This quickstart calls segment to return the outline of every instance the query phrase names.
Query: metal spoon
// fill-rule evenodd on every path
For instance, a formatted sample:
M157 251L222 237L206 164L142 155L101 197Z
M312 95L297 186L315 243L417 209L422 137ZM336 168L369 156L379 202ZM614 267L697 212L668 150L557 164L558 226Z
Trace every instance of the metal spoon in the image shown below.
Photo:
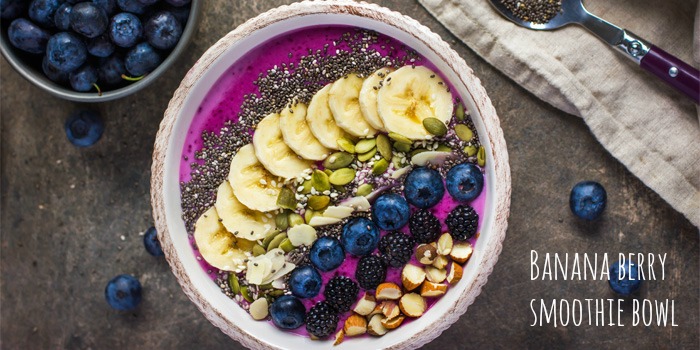
M694 100L696 104L700 104L700 74L698 70L674 56L649 43L636 35L598 17L587 11L583 5L582 0L561 0L561 11L546 23L535 23L523 20L517 17L499 0L489 0L492 6L502 15L511 21L526 28L537 30L553 30L569 24L577 24L582 26L638 64L643 69L655 75L671 86L682 92Z

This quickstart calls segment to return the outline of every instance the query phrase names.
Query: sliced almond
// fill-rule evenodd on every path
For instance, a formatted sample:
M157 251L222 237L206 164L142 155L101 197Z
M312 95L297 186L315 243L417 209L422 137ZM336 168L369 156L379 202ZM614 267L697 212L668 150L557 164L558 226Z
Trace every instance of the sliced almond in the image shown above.
M402 296L402 292L400 287L394 283L390 282L386 282L378 285L376 289L376 300L397 300Z
M449 272L446 278L449 284L453 285L459 282L461 279L463 275L463 269L461 265L459 265L459 263L452 261L448 266Z
M418 287L422 284L426 277L424 269L418 266L410 264L406 264L403 269L401 276L403 286L406 290L410 291Z
M420 295L416 293L407 293L400 299L399 306L403 314L409 317L419 317L425 312L426 308L426 303L424 298Z
M440 269L445 269L449 262L450 261L448 257L443 255L439 255L434 261L432 265L432 266L437 268Z
M385 317L389 318L393 318L399 316L400 312L400 308L396 302L391 300L386 300L388 301L383 301L381 304L382 309L382 313Z
M261 298L256 300L250 304L249 311L253 319L257 320L261 320L265 319L268 315L268 304L267 299Z
M287 233L288 237L291 242L293 246L297 247L302 245L311 246L317 238L316 228L306 224L301 224L295 226L288 229Z
M335 346L341 344L344 340L345 334L343 330L344 329L342 329L338 331L335 336L335 340L333 344Z
M375 308L377 303L375 297L369 293L365 293L361 299L359 299L353 311L361 315L366 316L370 314Z
M447 285L440 283L434 283L429 281L425 281L421 286L420 295L424 297L435 297L440 296L445 294L447 290Z
M444 281L446 279L447 273L445 269L439 269L432 266L426 266L425 268L426 276L427 280L436 283L440 283Z
M461 243L454 244L450 256L452 259L460 264L464 264L471 256L473 252L473 248L469 242L459 242Z
M363 334L367 332L367 321L364 316L354 313L345 321L344 325L343 330L346 336L355 336Z
M383 306L382 303L378 303L375 307L367 316L369 318L373 317L373 316L378 314L383 315L383 311L382 310Z
M453 245L453 241L452 236L448 233L443 233L439 238L437 244L437 251L439 255L443 255L444 256L449 255L452 249Z
M433 244L420 244L416 249L416 259L421 263L425 265L429 265L433 263L434 260L437 256L437 247Z
M401 315L398 316L390 319L389 318L385 318L381 320L381 324L386 328L391 330L397 328L401 325L405 318L405 316Z
M369 319L367 330L370 335L377 336L382 336L388 332L387 328L383 326L382 322L381 322L384 316L380 314L376 314Z

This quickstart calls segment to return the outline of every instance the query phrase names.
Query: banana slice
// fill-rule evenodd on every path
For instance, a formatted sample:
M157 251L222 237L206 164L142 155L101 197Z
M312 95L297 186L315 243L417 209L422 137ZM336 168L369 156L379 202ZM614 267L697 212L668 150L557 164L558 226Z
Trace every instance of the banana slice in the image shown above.
M385 131L384 125L378 113L377 102L377 96L381 81L385 79L388 74L394 71L394 69L389 67L385 67L378 70L365 79L362 85L359 96L359 102L361 111L365 119L370 125L376 129Z
M433 71L422 66L404 66L388 75L383 86L379 91L377 97L378 112L387 131L397 133L414 140L425 139L430 135L425 129L422 123L425 118L434 117L446 123L451 118L453 109L452 97L445 85L438 84L441 80Z
M327 148L323 146L311 132L307 123L306 115L307 113L307 107L305 104L293 101L290 105L284 108L280 115L279 123L285 143L297 154L305 159L318 161L324 160L330 152Z
M258 159L270 173L285 179L291 179L298 176L313 164L311 161L301 159L284 141L281 129L279 123L280 116L276 113L272 113L261 120L258 124L253 137L253 143L256 155Z
M266 217L264 213L250 209L241 203L237 198L233 190L228 181L224 181L219 187L217 193L217 198L215 203L215 207L218 214L224 227L236 237L252 241L264 238L270 232L275 229L273 220ZM253 246L250 246L251 251Z
M377 131L364 118L360 108L359 99L360 91L364 80L355 74L350 74L345 78L341 78L334 82L329 91L329 106L335 120L336 124L350 134L357 137L367 137L374 136Z
M307 123L312 133L324 147L334 150L339 150L337 140L346 135L345 131L337 125L328 104L329 96L331 85L330 83L314 94L308 107L306 117Z
M212 266L225 271L233 271L245 266L244 261L247 257L244 251L238 247L237 240L221 223L216 208L212 207L202 214L195 224L194 238L199 251L203 258Z
M244 205L250 209L264 212L280 209L276 202L282 187L276 186L283 180L274 176L259 162L253 145L249 144L240 148L236 155L232 158L228 178L231 187L236 197Z

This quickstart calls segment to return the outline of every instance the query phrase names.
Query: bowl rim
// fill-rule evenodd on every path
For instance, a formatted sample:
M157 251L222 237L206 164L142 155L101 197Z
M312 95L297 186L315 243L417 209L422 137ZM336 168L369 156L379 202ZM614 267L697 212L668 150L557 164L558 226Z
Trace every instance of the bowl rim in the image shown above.
M378 5L348 0L329 1L306 1L278 7L250 19L229 33L208 49L187 74L171 99L159 129L154 147L151 183L151 197L154 218L159 238L169 264L183 290L209 321L235 340L249 348L278 349L264 340L256 338L241 327L229 321L208 301L206 296L194 286L176 252L168 230L166 204L164 199L166 156L176 122L188 96L198 80L225 53L227 48L259 29L275 23L299 16L333 14L357 16L385 23L411 35L431 49L445 62L458 78L453 84L462 84L473 102L473 106L478 112L484 127L488 142L487 152L488 166L496 183L491 188L494 204L491 214L493 222L489 235L493 235L493 244L489 246L473 280L451 308L441 316L446 320L429 329L424 328L392 345L394 349L416 348L434 339L455 322L473 302L492 271L500 253L507 226L510 204L511 182L506 145L496 112L480 81L462 58L438 35L412 18Z
M74 91L49 80L41 71L27 65L17 54L16 49L11 47L9 41L5 39L7 34L4 30L0 38L0 52L5 59L13 68L17 72L28 81L34 85L56 97L63 99L77 102L92 103L105 102L122 98L141 90L152 83L171 67L187 48L198 26L201 16L203 0L191 0L190 13L180 40L160 65L142 79L118 89L104 92L100 95L95 92L82 92Z

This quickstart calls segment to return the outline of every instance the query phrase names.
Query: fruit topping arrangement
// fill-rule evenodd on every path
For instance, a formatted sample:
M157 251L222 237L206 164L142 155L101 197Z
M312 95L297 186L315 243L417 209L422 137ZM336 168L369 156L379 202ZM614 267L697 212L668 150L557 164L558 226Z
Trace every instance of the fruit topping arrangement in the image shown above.
M380 336L421 315L463 277L463 267L471 257L480 222L479 211L483 210L485 153L467 111L436 71L426 65L404 64L383 60L380 67L346 72L336 79L288 96L281 109L261 113L255 124L244 118L225 126L220 135L235 129L239 134L235 141L214 143L217 134L204 134L205 149L198 153L198 159L213 166L206 168L195 162L192 167L197 179L182 183L183 218L192 237L197 257L225 294L238 302L256 320L270 320L276 327L316 339L335 338L335 343L364 334ZM192 190L209 185L214 196ZM215 153L216 162L207 158ZM206 177L210 182L195 181ZM246 127L252 135L246 137Z
M189 16L189 0L103 0L81 1L43 0L8 0L2 2L1 14L3 23L9 23L6 28L10 44L25 53L27 62L36 62L37 69L42 71L51 80L79 92L100 92L115 89L141 78L155 69L178 43Z

